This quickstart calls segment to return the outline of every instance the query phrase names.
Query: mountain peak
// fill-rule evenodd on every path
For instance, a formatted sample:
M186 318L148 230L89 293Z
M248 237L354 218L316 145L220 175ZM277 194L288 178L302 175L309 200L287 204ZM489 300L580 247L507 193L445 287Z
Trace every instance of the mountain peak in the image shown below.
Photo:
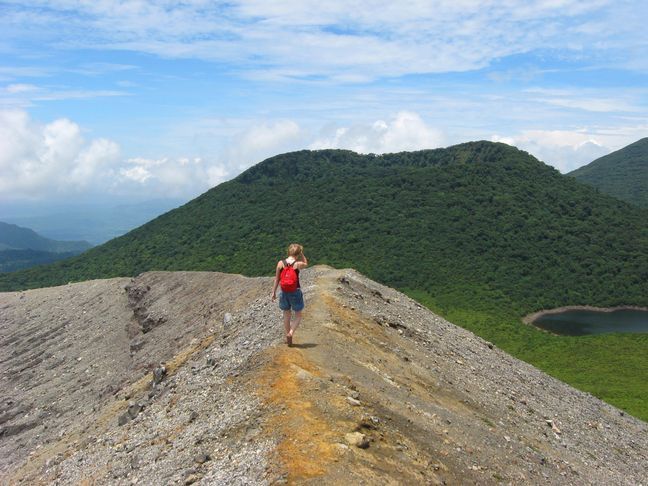
M500 142L480 141L472 141L444 148L429 149L407 152L386 153L381 155L371 154L360 154L349 150L337 149L303 150L276 155L261 162L242 173L235 180L247 184L261 180L279 182L283 180L301 180L325 177L331 169L342 170L346 167L353 170L397 169L405 167L438 167L467 164L504 164L534 163L546 167L529 154L514 147Z
M648 208L648 137L645 137L623 148L595 160L589 164L573 171L569 175L575 178L580 182L595 187L601 191L622 200L641 207Z

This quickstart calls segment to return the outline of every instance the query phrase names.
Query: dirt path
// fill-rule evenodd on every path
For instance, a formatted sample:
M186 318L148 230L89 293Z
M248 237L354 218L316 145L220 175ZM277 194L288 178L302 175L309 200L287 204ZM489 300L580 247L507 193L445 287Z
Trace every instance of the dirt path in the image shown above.
M393 350L399 335L390 336L379 326L368 322L352 309L338 301L335 294L346 271L332 270L316 278L314 293L310 295L302 326L296 334L293 348L282 346L273 351L269 367L262 372L259 381L263 395L278 411L270 420L268 430L281 432L282 439L276 453L278 466L285 470L288 483L320 482L325 475L327 483L384 484L440 484L449 481L466 484L470 479L464 476L461 481L428 448L428 441L417 441L414 436L422 434L412 419L416 414L406 397L412 390L403 390L398 381L411 378L416 372L409 362L394 356ZM348 444L346 434L362 433L369 443L367 449ZM419 377L418 391L427 394L433 384L422 382ZM394 365L407 376L392 378L384 369L395 370Z

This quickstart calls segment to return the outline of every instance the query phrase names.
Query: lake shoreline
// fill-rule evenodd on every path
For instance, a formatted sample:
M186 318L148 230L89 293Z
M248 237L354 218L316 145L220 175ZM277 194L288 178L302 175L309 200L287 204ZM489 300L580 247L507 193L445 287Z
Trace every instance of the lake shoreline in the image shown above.
M527 315L522 318L523 323L532 325L536 320L543 316L548 315L556 314L568 311L580 310L581 311L612 312L620 310L629 310L648 311L648 307L636 306L601 307L598 307L586 305L574 305L570 306L566 306L545 310L541 310Z

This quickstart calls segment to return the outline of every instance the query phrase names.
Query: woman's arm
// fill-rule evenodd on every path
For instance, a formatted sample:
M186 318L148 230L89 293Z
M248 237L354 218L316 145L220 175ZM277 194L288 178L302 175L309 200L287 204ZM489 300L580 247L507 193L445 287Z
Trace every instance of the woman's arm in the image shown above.
M307 267L308 265L308 261L305 255L302 253L299 259L294 265L295 268L298 269L302 269Z
M276 272L272 293L272 301L276 300L276 293L280 280L281 271L283 267L283 263L284 262L280 261L277 264L276 268Z

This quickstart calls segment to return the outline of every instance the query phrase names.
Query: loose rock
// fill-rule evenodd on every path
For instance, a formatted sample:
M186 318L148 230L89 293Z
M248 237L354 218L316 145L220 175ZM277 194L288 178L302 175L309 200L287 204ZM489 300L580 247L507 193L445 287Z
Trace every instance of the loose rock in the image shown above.
M362 403L358 400L350 396L349 395L346 399L346 400L350 405L355 406L360 406L361 404Z
M194 457L194 462L199 463L197 464L202 464L209 461L211 459L209 455L204 453L200 453Z
M162 364L154 370L153 375L153 384L158 384L163 380L167 373L166 367Z
M364 449L368 448L370 443L369 440L365 434L358 432L353 432L345 434L345 439L348 444L359 448Z

